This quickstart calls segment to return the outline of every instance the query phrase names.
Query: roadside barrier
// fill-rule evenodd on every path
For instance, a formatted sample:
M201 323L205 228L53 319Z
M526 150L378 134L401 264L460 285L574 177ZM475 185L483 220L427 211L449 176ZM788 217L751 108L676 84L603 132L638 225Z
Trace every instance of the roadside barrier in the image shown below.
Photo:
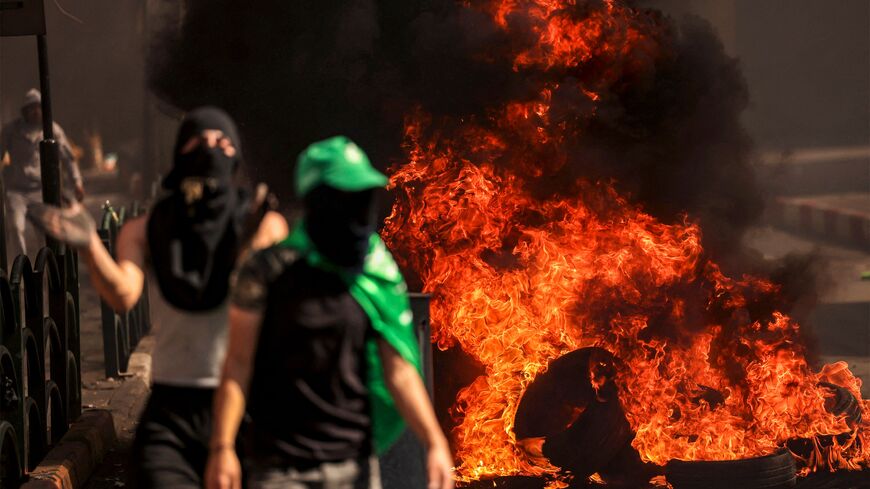
M23 254L15 258L8 274L5 270L0 273L0 488L16 488L27 472L37 466L52 445L58 442L81 413L81 376L78 263L76 253L62 247L59 255L47 247L41 249L33 262Z
M149 308L148 285L144 285L141 299L131 310L124 313L117 313L105 301L101 300L101 314L106 377L117 378L126 375L130 357L135 350L141 338L148 334L151 328ZM129 212L123 207L116 211L108 201L103 208L103 214L98 231L104 245L114 258L116 254L116 240L121 227L127 217L137 217L145 212L138 203L133 203Z

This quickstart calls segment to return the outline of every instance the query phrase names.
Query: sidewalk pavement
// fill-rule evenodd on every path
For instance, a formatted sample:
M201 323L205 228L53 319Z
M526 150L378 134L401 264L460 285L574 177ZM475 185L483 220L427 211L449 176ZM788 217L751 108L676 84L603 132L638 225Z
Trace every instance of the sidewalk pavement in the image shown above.
M133 440L138 420L150 392L149 383L151 367L151 350L153 346L153 337L149 336L142 339L130 361L129 371L131 375L121 380L102 380L88 386L87 391L94 407L108 410L112 413L117 440L114 446L109 449L101 463L93 472L83 489L116 489L127 484L126 471L130 446Z

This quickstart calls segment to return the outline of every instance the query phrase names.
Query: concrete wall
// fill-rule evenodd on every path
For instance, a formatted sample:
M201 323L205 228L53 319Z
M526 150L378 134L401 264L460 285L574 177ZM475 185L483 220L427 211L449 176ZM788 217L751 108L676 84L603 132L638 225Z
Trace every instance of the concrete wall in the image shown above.
M870 143L870 3L865 0L737 0L738 25L737 52L742 59L753 96L753 104L746 122L760 143L772 147L859 145Z
M870 2L863 0L655 0L650 2L675 15L691 13L708 19L718 31L727 50L740 59L751 92L752 104L746 115L746 124L761 149L781 149L820 146L849 146L870 144Z

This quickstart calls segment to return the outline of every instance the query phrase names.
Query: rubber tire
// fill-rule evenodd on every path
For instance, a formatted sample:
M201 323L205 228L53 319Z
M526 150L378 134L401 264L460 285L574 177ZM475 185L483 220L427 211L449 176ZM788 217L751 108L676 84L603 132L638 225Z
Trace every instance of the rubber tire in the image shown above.
M730 461L696 461L692 462L673 460L666 465L665 472L668 482L676 489L777 489L794 487L796 483L796 466L794 458L788 450L782 449L768 456Z
M577 478L582 479L605 468L634 437L618 399L612 399L604 402L593 401L579 419L564 432L548 438L543 447L543 453L552 464L570 472Z
M609 399L617 396L616 384L610 379L596 392L589 378L592 366L601 363L612 365L615 360L612 354L606 350L594 347L588 347L572 351L552 361L548 366L547 371L540 374L528 385L519 402L514 420L514 433L517 439L536 437L550 437L563 432L570 423L570 408L585 408L597 398Z
M500 477L493 479L485 479L473 482L467 485L461 486L465 489L544 489L547 483L545 479L537 477L521 476L514 476L512 477Z
M863 419L861 404L848 389L831 383L821 382L819 386L824 387L833 392L835 396L830 404L825 407L829 412L835 415L845 415L848 423L852 430L836 435L822 435L817 437L818 442L824 446L832 446L834 438L842 445L850 439L855 427L860 426ZM812 452L814 444L811 439L798 438L787 441L786 445L792 452L801 457L807 457Z
M821 472L815 473L799 480L795 489L870 489L870 469L866 469L858 472L846 471L839 471L835 473Z
M846 388L833 384L823 382L818 385L828 388L836 393L835 402L833 406L830 410L831 414L840 415L845 414L851 425L856 426L861 424L863 417L861 405L852 393Z

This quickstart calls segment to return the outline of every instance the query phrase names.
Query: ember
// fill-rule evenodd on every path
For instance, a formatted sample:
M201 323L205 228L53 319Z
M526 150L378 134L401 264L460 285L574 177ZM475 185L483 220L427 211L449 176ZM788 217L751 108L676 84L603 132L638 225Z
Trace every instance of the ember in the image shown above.
M663 466L670 460L733 460L773 454L790 440L837 436L835 443L817 444L814 454L799 460L803 473L821 469L856 469L870 464L870 415L860 425L828 410L832 393L822 382L844 387L860 400L860 381L843 365L826 366L820 374L811 370L796 322L773 308L780 286L761 277L728 277L701 247L702 230L691 215L676 223L662 223L619 194L610 182L575 181L573 196L533 193L532 185L558 171L569 158L565 148L595 114L601 93L624 74L656 56L662 28L639 12L615 1L579 2L568 0L469 2L492 16L501 28L533 41L516 45L514 69L576 70L579 76L567 87L540 77L537 98L515 101L463 121L432 117L420 110L408 116L406 126L407 162L393 169L392 184L400 195L383 234L405 267L420 275L425 291L433 294L432 317L434 340L441 349L457 346L483 365L486 373L460 392L454 410L460 421L454 433L458 475L464 482L505 475L556 475L557 468L524 455L514 432L514 418L526 387L556 358L585 346L605 349L619 360L615 379L622 407L635 436L632 444L643 461ZM570 114L553 114L550 100L556 91L573 91L586 109ZM870 400L862 408L870 414Z

